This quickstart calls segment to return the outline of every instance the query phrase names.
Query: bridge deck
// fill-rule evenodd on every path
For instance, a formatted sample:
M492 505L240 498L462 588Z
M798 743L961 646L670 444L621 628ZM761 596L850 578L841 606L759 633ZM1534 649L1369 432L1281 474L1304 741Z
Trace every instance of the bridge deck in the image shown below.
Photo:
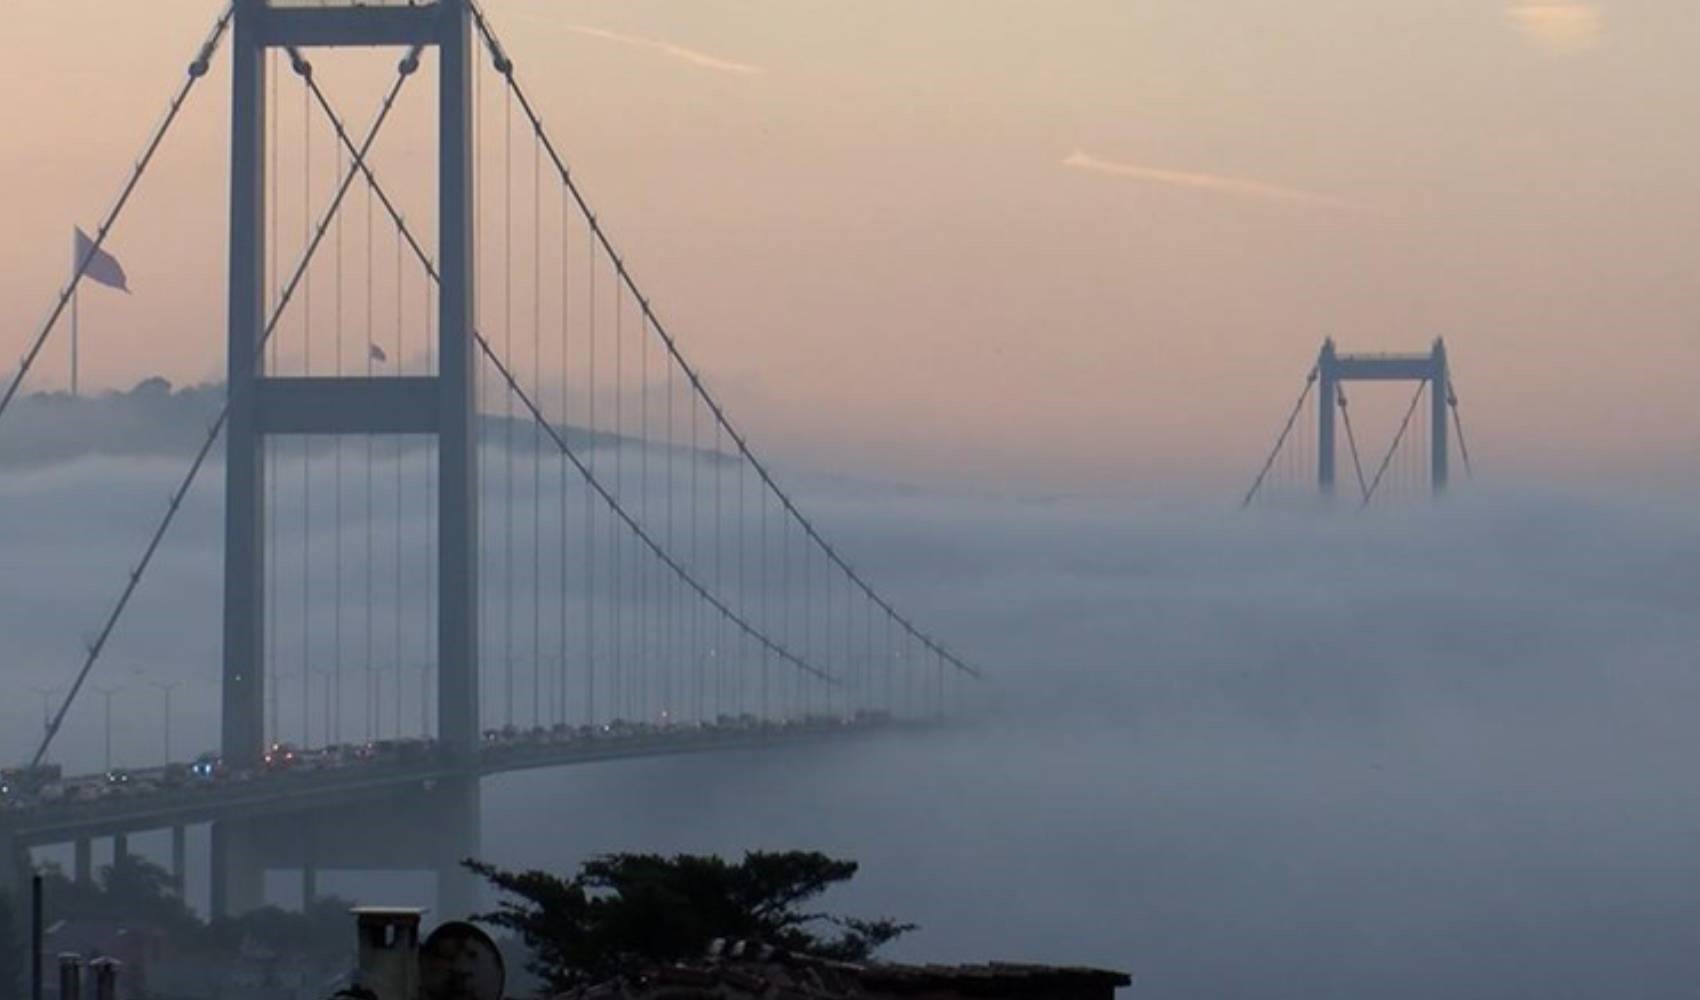
M35 847L77 840L208 822L221 818L265 816L334 808L421 787L465 773L434 758L414 761L384 761L318 770L295 770L107 796L95 800L40 804L0 809L0 830L18 847ZM855 721L758 727L705 727L561 742L514 740L484 747L472 768L479 776L617 760L821 742L896 730L917 724L886 721Z

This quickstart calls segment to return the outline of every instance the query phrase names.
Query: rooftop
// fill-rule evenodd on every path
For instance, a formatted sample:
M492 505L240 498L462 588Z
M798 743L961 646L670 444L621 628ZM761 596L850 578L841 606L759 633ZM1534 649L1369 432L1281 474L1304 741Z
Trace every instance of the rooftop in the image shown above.
M955 997L994 998L1056 998L1060 1000L1105 1000L1132 981L1128 974L1106 969L999 963L943 966L837 962L791 954L753 943L718 943L702 961L658 968L642 976L600 984L568 995L574 1000L734 1000L761 997L776 1000L847 1000L851 998L924 998L944 1000Z

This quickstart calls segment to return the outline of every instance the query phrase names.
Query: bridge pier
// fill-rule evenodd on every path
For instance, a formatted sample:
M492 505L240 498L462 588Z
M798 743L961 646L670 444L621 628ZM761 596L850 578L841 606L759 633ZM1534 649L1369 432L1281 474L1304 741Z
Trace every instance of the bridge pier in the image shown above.
M444 920L464 919L481 908L482 887L479 879L465 869L461 861L481 856L481 789L477 775L469 775L438 786L444 797L436 856L437 900L438 917Z
M213 919L228 918L260 908L263 904L264 872L255 840L254 823L248 819L216 820L211 827L211 890L210 908Z
M10 832L0 831L0 903L8 909L15 939L10 941L0 940L0 948L14 949L18 962L13 968L26 969L30 939L28 927L31 916L30 882L33 871L29 853Z
M14 907L13 920L22 920L27 915L15 909L23 903L22 890L28 885L32 869L29 853L10 832L0 831L0 894L6 897Z
M113 848L112 859L112 867L115 873L129 864L131 857L128 846L128 836L124 834L117 834L112 839Z
M187 855L186 836L186 827L179 823L171 828L171 866L170 870L174 889L180 899L185 895L186 879L186 859Z

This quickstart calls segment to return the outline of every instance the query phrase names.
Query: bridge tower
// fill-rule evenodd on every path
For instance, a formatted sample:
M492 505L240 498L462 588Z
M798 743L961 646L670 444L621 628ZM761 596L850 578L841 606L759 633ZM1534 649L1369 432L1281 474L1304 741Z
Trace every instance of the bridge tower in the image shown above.
M438 667L437 734L441 753L463 776L433 789L431 826L437 833L441 909L462 912L470 908L472 886L457 864L479 848L479 791L473 763L478 744L477 523L474 339L472 76L475 54L468 0L419 2L235 0L229 248L228 388L221 749L230 767L259 766L265 737L264 643L266 503L264 445L270 435L435 435L439 451L437 642ZM438 239L438 375L409 377L275 377L267 374L261 346L266 322L267 50L378 46L435 49L439 62ZM240 912L260 904L263 870L258 833L250 821L230 818L213 827L213 907L215 914Z
M1330 337L1320 351L1316 368L1318 382L1317 409L1318 416L1316 466L1318 488L1324 496L1333 496L1336 483L1336 426L1340 383L1351 381L1400 381L1426 383L1429 397L1430 487L1436 497L1445 492L1449 477L1448 458L1449 450L1447 414L1451 391L1444 339L1436 338L1427 354L1341 354Z

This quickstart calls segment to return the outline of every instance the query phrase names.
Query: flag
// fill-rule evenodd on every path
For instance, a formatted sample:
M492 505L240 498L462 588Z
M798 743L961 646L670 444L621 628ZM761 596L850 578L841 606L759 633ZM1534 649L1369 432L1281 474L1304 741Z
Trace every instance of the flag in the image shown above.
M382 363L387 362L387 355L379 345L372 343L369 346L369 359Z
M84 276L96 282L128 293L127 280L124 270L116 258L102 249L97 249L91 239L78 227L74 227L74 266L83 266L86 258L86 266L83 271Z

